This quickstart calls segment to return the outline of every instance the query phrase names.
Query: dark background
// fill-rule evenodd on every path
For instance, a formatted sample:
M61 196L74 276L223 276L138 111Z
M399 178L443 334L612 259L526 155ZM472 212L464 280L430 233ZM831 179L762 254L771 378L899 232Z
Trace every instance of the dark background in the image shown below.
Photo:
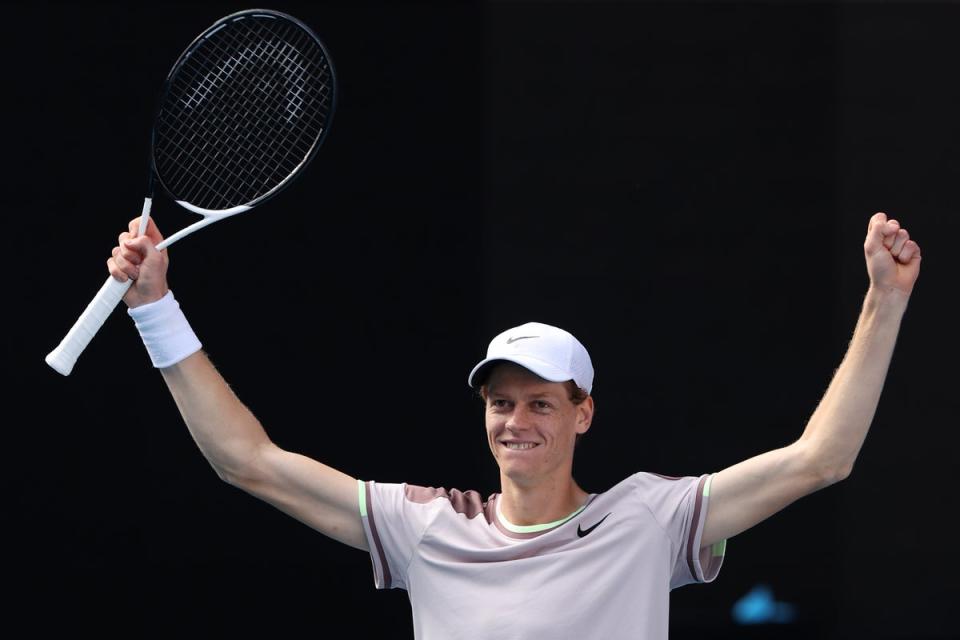
M406 593L375 591L369 559L220 482L199 454L123 310L113 314L67 378L42 362L106 278L105 261L118 233L141 211L152 101L171 63L193 37L223 14L258 5L288 11L311 25L329 46L339 75L340 102L330 135L313 164L281 197L189 238L171 249L171 286L214 362L279 445L315 457L356 477L495 492L499 481L484 441L480 403L466 386L466 375L496 332L531 319L566 327L589 347L597 370L595 425L579 451L574 475L587 491L602 491L638 469L680 476L714 471L797 438L845 351L867 283L861 248L869 216L880 209L899 219L923 248L924 262L872 430L850 480L802 500L732 541L717 582L673 592L671 638L958 638L955 533L957 449L957 283L960 5L951 3L374 3L154 4L13 4L3 6L6 261L14 286L5 299L5 619L22 621L34 636L56 629L126 636L412 636ZM732 604L761 582L798 609L795 625L736 626ZM192 215L159 196L153 214L168 234L193 220Z

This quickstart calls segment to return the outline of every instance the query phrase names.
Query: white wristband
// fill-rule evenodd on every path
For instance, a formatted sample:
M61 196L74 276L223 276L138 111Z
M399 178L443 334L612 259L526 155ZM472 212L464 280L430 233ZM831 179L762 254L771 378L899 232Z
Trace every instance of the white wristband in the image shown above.
M172 291L168 290L164 297L154 302L128 309L128 313L134 320L154 367L163 368L171 366L199 350L203 347L189 324L178 303L174 298Z

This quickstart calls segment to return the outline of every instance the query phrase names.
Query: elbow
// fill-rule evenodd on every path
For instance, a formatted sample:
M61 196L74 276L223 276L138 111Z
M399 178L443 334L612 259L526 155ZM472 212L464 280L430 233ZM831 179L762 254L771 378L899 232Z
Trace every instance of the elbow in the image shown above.
M852 472L853 468L853 461L847 463L837 464L822 468L818 474L822 488L836 484L848 478Z
M852 474L854 464L852 460L848 463L843 465L836 471L835 476L835 483L846 479Z
M816 491L838 483L846 479L851 474L854 464L854 459L845 460L825 455L824 451L801 440L797 444L805 474L808 478L812 490Z
M267 468L264 462L265 448L275 446L268 441L262 445L251 447L224 460L210 460L211 465L220 480L236 488L248 491L253 487L263 482L267 474Z
M239 486L240 482L240 477L236 474L231 472L225 467L214 464L211 465L219 479L229 485L234 486Z
M233 486L237 486L241 481L241 477L233 467L225 462L208 457L207 462L221 481Z
M257 482L256 475L250 467L236 466L232 467L213 465L214 470L220 480L233 487L246 491Z

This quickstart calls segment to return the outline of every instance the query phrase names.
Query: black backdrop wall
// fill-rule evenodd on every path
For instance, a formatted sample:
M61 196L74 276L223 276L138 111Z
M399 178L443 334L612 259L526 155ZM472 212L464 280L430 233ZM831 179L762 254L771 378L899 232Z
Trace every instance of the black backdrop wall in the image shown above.
M683 476L716 470L797 438L844 353L867 282L861 247L868 217L879 209L899 218L923 247L924 263L873 428L850 480L801 501L730 542L724 568L715 584L678 589L672 596L672 637L958 637L951 517L956 508L957 239L959 5L951 3L271 3L312 25L329 46L340 76L340 104L329 138L306 175L262 209L203 231L171 249L171 285L214 362L279 443L361 478L496 492L499 479L484 443L480 405L464 382L492 334L529 319L568 327L589 346L597 369L595 425L578 454L575 476L588 491L601 491L638 469ZM219 481L197 451L122 309L113 315L67 379L42 363L106 276L104 264L117 235L140 210L153 97L170 64L190 40L217 17L249 6L232 3L30 4L3 7L6 260L13 284L5 319L7 424L5 445L8 617L26 621L36 634L56 628L126 636L304 634L412 637L406 594L374 591L367 555L339 545ZM731 615L732 605L760 583L797 609L794 624L739 626ZM162 230L179 229L191 215L159 198L153 211Z

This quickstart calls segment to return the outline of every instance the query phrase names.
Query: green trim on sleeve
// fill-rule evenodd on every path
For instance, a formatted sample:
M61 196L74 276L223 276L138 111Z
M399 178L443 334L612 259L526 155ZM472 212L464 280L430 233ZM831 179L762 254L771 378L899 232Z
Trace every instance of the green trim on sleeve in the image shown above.
M358 497L359 509L361 517L367 517L367 511L365 489L365 485L363 481L358 479Z
M711 547L711 552L713 557L723 557L725 554L727 540L721 540L720 542L714 543Z
M712 557L723 557L725 554L727 540L722 540L711 545L711 553ZM703 492L703 497L707 499L710 495L710 491L712 480L715 474L710 474L704 485Z

